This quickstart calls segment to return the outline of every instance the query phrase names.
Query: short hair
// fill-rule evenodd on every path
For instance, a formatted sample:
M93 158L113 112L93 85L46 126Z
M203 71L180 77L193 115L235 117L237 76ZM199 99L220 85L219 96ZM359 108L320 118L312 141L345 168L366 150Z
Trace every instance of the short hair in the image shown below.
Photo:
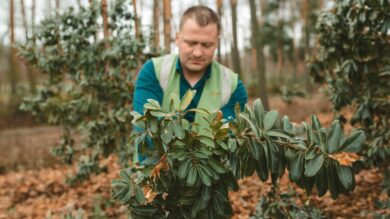
M187 9L183 14L180 20L180 23L179 30L181 30L184 24L187 19L191 18L195 20L197 24L203 27L208 25L211 24L216 24L218 32L219 33L220 33L221 25L219 16L213 10L208 7L201 5L196 5L198 6L193 6Z

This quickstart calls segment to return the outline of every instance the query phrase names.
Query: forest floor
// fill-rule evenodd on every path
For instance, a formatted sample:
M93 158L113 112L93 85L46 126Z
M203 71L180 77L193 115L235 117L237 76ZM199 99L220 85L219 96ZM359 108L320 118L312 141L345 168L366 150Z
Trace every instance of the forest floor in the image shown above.
M11 218L65 218L70 215L80 215L84 218L126 218L126 207L120 205L111 199L111 181L118 177L120 169L115 156L111 156L101 161L108 167L108 171L97 176L93 176L87 181L78 185L71 187L65 183L65 179L76 170L75 166L65 166L50 156L49 150L50 146L58 141L61 131L58 127L36 126L38 127L4 129L0 130L0 219ZM322 210L326 218L374 218L375 214L390 215L390 211L381 209L375 204L379 200L389 200L387 194L383 192L381 187L382 175L378 169L360 171L356 176L356 189L348 195L340 195L337 200L331 200L329 193L320 198L313 196L307 196L305 192L289 182L287 173L280 179L279 191L286 192L293 190L297 191L293 201L300 206L308 204ZM322 94L317 94L308 99L298 98L289 105L284 103L278 98L271 98L270 104L272 109L278 110L281 115L287 114L293 122L308 121L311 114L316 114L324 126L329 126L334 117L330 105ZM271 189L271 181L261 182L255 175L239 181L240 189L236 192L230 192L229 197L232 204L235 219L249 218L253 213L261 197L265 197Z

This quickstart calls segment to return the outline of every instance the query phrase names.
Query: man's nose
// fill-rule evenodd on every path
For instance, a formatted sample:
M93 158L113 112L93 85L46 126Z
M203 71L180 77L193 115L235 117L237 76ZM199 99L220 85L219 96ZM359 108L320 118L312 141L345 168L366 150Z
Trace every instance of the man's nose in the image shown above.
M202 56L203 55L203 51L200 45L196 46L195 47L193 50L193 55L197 57Z

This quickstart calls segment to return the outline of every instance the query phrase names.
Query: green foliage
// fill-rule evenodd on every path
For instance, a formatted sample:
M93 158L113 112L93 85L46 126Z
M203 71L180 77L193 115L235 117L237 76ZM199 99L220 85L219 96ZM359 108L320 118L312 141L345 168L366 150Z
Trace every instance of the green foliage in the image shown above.
M390 43L389 39L390 23L390 1L378 0L338 0L332 10L321 12L316 28L319 34L320 51L316 57L312 57L309 63L309 69L317 82L326 82L329 87L334 108L339 110L346 106L351 106L354 110L354 115L351 121L355 125L364 129L367 133L368 143L365 153L368 157L369 164L377 164L390 159L390 149L389 145L390 139L390 88Z
M131 152L123 150L128 140L128 134L131 130L131 124L130 109L132 101L133 86L131 73L144 58L142 51L145 43L135 39L132 28L134 20L130 10L131 4L122 0L114 2L109 11L109 29L111 36L107 39L101 39L101 29L100 22L102 18L100 6L96 2L90 7L77 10L70 8L61 14L45 19L40 25L38 30L28 42L20 48L20 54L31 64L48 76L38 91L36 96L25 98L21 108L39 116L50 124L63 126L64 131L60 144L52 150L54 154L61 157L68 163L72 163L75 157L81 153L78 174L68 182L77 182L88 178L91 173L98 173L103 168L98 164L101 157L118 151L121 158L127 157ZM79 131L83 139L81 147L76 147L71 131Z
M221 112L210 113L202 109L183 110L193 96L195 91L188 91L181 101L176 97L171 100L170 109L162 109L158 102L150 99L144 106L144 115L133 112L133 125L143 128L143 131L133 133L129 147L138 146L141 153L148 156L141 164L121 171L120 178L113 181L113 197L123 204L128 204L130 212L134 218L230 218L232 211L228 198L228 190L238 190L237 180L256 173L263 182L270 176L274 185L285 172L285 168L289 170L290 180L306 190L310 194L315 184L319 197L329 190L334 199L341 193L347 193L355 187L354 175L351 167L342 165L334 158L335 153L359 151L365 139L363 131L356 131L350 136L344 137L339 122L335 121L329 129L322 128L317 118L313 116L311 125L303 123L304 135L295 134L296 129L289 121L287 117L280 119L278 112L273 110L266 112L260 100L255 101L253 107L247 106L242 113L238 104L236 108L236 119L230 122L224 121ZM184 115L191 111L201 112L210 124L206 127L201 127L184 119ZM153 142L153 149L147 143L147 138Z
M296 204L294 198L298 198L296 193L293 191L281 193L280 194L274 189L268 193L267 197L261 197L259 202L254 213L250 218L252 219L275 218L281 219L288 218L298 218L302 219L317 218L315 219L325 218L321 210L306 204L302 207Z

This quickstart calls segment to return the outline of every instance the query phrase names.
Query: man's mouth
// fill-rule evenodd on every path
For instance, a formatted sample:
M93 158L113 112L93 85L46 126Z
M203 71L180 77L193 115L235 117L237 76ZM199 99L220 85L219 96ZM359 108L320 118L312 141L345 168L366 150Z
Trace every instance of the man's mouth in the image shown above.
M193 64L199 65L203 62L200 60L191 60L189 61Z

